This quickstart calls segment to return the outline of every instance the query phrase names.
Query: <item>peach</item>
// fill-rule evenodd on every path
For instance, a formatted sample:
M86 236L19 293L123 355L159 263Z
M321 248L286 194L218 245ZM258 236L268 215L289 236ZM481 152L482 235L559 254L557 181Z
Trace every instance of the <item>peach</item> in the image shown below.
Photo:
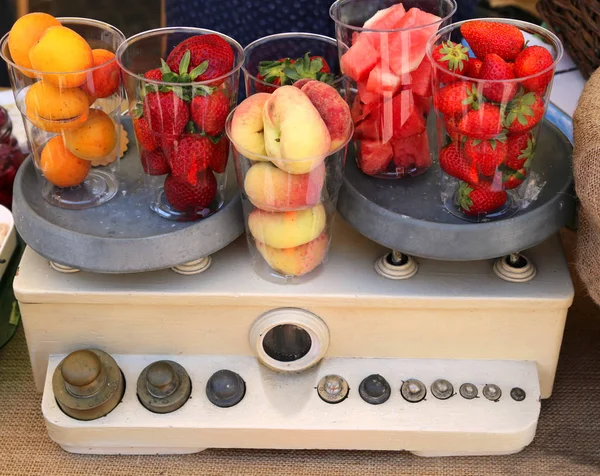
M33 47L48 28L56 26L61 26L61 23L54 17L45 13L36 13L38 12L25 15L17 20L13 25L10 31L8 39L8 47L12 60L19 66L26 68L31 69L32 65L29 56L30 49ZM31 73L22 71L26 76L33 77Z
M279 249L296 247L316 239L324 230L326 223L326 213L322 203L310 209L286 212L267 212L256 208L249 216L248 225L250 232L256 240L268 246Z
M265 148L273 163L281 169L291 174L305 174L317 167L325 158L330 150L331 140L327 127L319 113L306 94L299 89L292 86L282 86L272 93L264 105L263 114Z
M32 123L41 129L50 132L59 132L78 127L87 120L89 108L87 95L80 89L76 88L61 89L45 81L38 81L29 87L25 96L26 116Z
M321 193L325 178L325 165L322 163L308 174L291 175L281 170L270 163L262 162L253 165L248 171L244 180L244 191L251 202L257 207L266 211L284 211L300 209L314 206L320 201Z
M264 138L262 112L264 104L271 95L267 93L257 93L244 100L236 109L233 116L231 125L230 138L241 153L251 160L261 161L266 159L260 158L266 154Z
M64 26L54 26L47 29L42 35L39 40L29 51L29 58L31 62L32 68L43 73L65 73L63 74L44 74L42 79L62 88L72 88L84 85L88 73L82 71L90 68L94 65L92 51L86 40L74 31Z
M322 233L319 237L314 240L300 246L284 249L273 248L261 242L256 242L257 249L269 265L273 269L283 275L288 276L301 276L310 272L323 262L328 248L329 240L326 233Z
M67 150L60 136L55 136L46 144L41 154L40 161L40 167L46 179L53 184L59 187L73 187L81 184L87 176L91 167L91 162L79 158Z
M350 109L347 103L333 87L320 81L310 81L302 86L301 90L307 95L320 114L328 129L331 139L330 151L337 149L349 140L352 133L353 124Z
M113 151L117 142L117 135L116 126L112 119L103 111L99 109L90 109L89 115L86 122L76 129L65 131L63 134L66 148L77 157L88 160L93 160L107 156Z
M93 70L88 76L87 80L82 87L88 96L96 98L105 98L111 96L118 90L120 83L120 70L118 64L115 59L115 54L105 49L92 49L93 61L93 67L102 66Z

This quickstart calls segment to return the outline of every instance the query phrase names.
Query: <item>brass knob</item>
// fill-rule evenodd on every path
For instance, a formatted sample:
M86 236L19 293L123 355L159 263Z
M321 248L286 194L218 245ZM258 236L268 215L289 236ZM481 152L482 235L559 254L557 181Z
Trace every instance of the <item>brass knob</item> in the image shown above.
M137 386L137 394L140 401L146 409L155 413L169 413L178 409L186 403L190 396L191 392L191 381L185 369L178 363L171 361L164 360L155 362L147 366L141 373L138 379Z
M147 387L149 393L156 398L165 398L173 394L177 389L179 385L179 379L172 365L167 361L158 361L149 366L146 373Z
M78 350L68 355L57 367L53 376L53 389L56 400L59 406L67 415L80 420L92 420L106 415L118 405L124 393L124 383L122 374L120 369L112 357L104 352L97 350Z

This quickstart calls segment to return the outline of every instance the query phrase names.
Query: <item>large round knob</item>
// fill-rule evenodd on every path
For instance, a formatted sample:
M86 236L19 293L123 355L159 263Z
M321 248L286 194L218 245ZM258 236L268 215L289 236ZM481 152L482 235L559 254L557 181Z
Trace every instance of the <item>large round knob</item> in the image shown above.
M381 404L387 401L391 394L391 389L389 384L385 378L378 374L374 374L365 378L361 383L359 387L359 393L362 399L368 403L374 405Z
M139 375L137 385L137 394L140 401L147 409L155 413L170 413L180 408L186 403L190 396L191 392L191 382L189 376L184 368L176 362L168 360L161 360L148 365Z
M172 382L175 377L175 374L172 367L168 362L164 361L159 361L150 365L147 371L147 379L149 384L155 387L163 387L167 386Z
M99 356L90 350L78 350L68 355L64 360L62 364L61 371L62 376L66 383L75 387L82 387L92 384L100 375L102 369L102 365Z
M244 380L236 373L232 371L223 369L218 371L211 376L207 383L206 390L206 394L210 402L219 407L226 408L231 407L237 404L244 398L246 387Z

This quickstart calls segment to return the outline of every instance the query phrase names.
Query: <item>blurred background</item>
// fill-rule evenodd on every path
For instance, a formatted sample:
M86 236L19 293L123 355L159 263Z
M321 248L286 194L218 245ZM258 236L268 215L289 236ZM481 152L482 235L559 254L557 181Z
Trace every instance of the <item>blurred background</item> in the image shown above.
M146 0L142 2L115 0L0 0L0 37L8 32L16 18L30 12L45 12L58 17L62 16L87 17L107 22L117 27L128 37L139 32L163 26L195 26L217 30L236 39L244 46L261 36L288 31L309 31L334 36L333 24L327 13L332 0L221 0L214 2L203 0ZM479 17L504 17L521 19L537 23L542 23L536 11L537 0L457 0L458 11L454 18L455 21ZM5 64L0 61L0 87L10 87Z

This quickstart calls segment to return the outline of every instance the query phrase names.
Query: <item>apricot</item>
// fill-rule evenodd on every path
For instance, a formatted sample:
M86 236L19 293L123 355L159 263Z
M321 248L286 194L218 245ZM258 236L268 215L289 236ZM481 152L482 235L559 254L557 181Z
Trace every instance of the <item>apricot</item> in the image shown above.
M18 19L13 25L10 31L8 39L8 47L12 60L19 66L31 69L32 65L29 56L30 50L49 27L61 26L61 23L54 17L45 13L30 13ZM29 77L35 77L31 72L20 71Z
M60 136L55 136L47 143L42 152L40 159L40 167L46 179L53 184L59 187L73 187L82 183L88 175L91 167L91 163L76 156L67 150Z
M38 81L29 87L25 96L26 116L32 123L41 129L50 132L59 132L78 127L87 120L89 108L87 95L80 89L76 88L61 89L45 81Z
M82 87L85 92L90 96L96 98L105 98L110 96L118 90L120 83L120 70L115 58L115 54L105 49L92 49L93 61L93 67L102 66L93 70L88 76L87 80Z
M326 213L322 203L310 209L286 212L267 212L256 208L248 217L248 226L252 235L256 240L274 248L291 248L305 244L317 238L324 230L326 223Z
M77 128L72 130L64 131L63 135L66 148L77 157L88 160L92 160L104 157L111 153L114 149L117 142L117 135L116 126L112 119L103 111L98 109L90 109L87 121Z
M326 233L322 233L319 237L314 240L300 246L284 249L273 248L261 242L256 242L257 249L269 265L273 269L283 275L288 276L301 276L308 273L316 268L325 258L329 242L328 237Z
M267 211L282 211L295 210L314 206L320 201L321 193L325 178L325 167L323 163L309 173L293 175L287 173L267 162L261 162L253 165L248 171L244 180L244 190L250 201L257 207Z
M42 35L39 40L29 51L29 57L33 69L43 73L54 73L42 75L44 80L62 88L74 88L84 84L87 77L85 70L93 66L93 58L92 51L86 40L73 30L63 26L54 26L47 29Z

